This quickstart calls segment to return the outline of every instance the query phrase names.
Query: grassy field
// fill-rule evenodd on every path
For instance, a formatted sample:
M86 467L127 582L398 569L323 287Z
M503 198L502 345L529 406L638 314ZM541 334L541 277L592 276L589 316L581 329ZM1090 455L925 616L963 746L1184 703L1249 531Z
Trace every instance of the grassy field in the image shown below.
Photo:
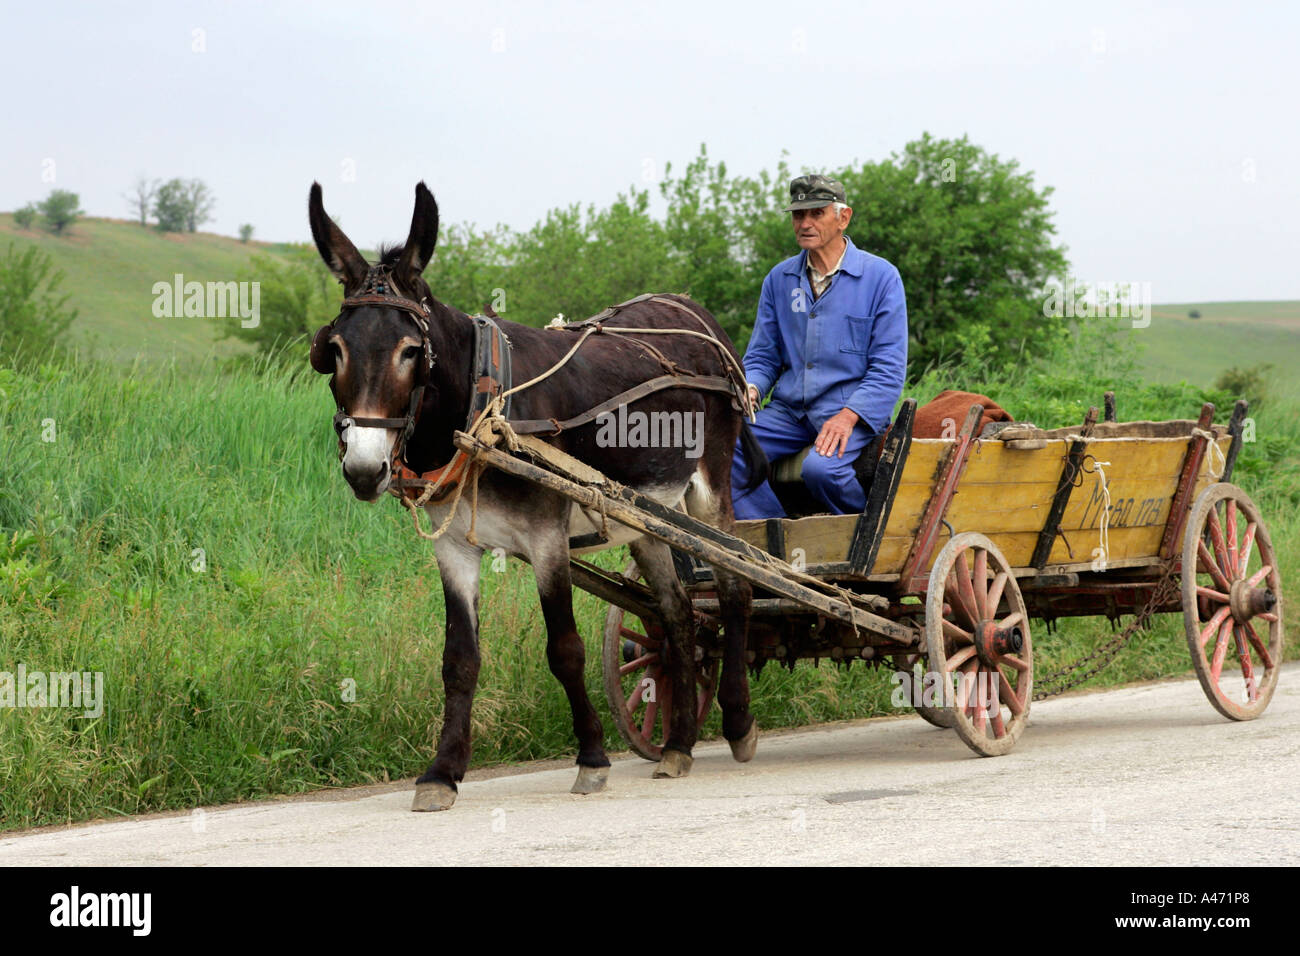
M211 354L234 354L244 347L230 340L216 342L214 322L197 318L157 318L152 312L154 282L171 282L174 273L182 273L187 281L233 281L255 253L276 254L280 247L254 241L244 244L233 238L206 233L164 233L123 220L85 219L77 221L66 235L56 236L38 225L28 230L18 229L11 214L0 214L0 252L12 243L20 250L32 244L53 256L56 267L66 274L61 291L71 294L69 304L79 310L78 318L71 328L72 341L100 357L119 362L132 362L141 354L149 361L199 361Z
M57 708L0 711L0 829L166 809L412 776L428 765L441 716L442 598L430 546L414 537L405 512L390 498L374 506L357 503L338 474L327 385L309 372L226 367L212 357L211 330L200 320L154 320L149 287L179 270L189 278L233 278L256 248L214 235L166 237L132 224L90 220L64 240L34 232L18 238L53 250L82 309L79 335L98 335L106 362L14 370L0 361L0 669L103 671L108 709L94 721ZM1285 572L1300 565L1300 398L1289 372L1300 336L1300 302L1156 306L1151 327L1115 337L1089 332L1047 366L1030 364L1000 376L969 367L930 373L906 393L923 401L944 388L963 387L993 395L1019 418L1048 427L1078 423L1107 387L1116 389L1125 419L1191 417L1207 397L1219 403L1221 422L1233 397L1209 388L1224 369L1268 364L1269 399L1253 410L1256 440L1244 446L1236 477L1267 515ZM503 573L485 566L481 608L483 667L474 709L475 765L573 754L569 708L545 665L543 628L529 567L511 562ZM801 665L792 671L769 665L753 683L754 713L764 729L892 713L886 676L859 664L847 669ZM1181 618L1169 616L1144 635L1094 683L1100 685L1190 672ZM1040 673L1091 649L1108 628L1103 620L1069 621L1036 645ZM606 607L588 594L575 593L577 618L588 647L587 684L603 713L598 645ZM0 245L13 234L12 219L0 215ZM614 550L598 560L620 568L626 555ZM605 717L609 748L623 746ZM716 707L703 734L720 732ZM144 350L149 362L122 362Z
M430 546L412 535L405 512L390 498L375 506L356 502L337 473L326 383L313 375L175 364L161 368L0 369L0 645L7 668L103 671L108 708L98 721L53 708L5 711L0 717L0 829L127 814L412 776L428 765L441 713L442 602ZM543 630L529 568L512 562L503 573L485 570L482 607L483 668L474 711L475 765L574 753L564 695L545 667ZM753 684L755 714L765 728L892 713L885 675L858 665L842 670L768 666ZM1259 410L1259 441L1245 447L1238 474L1270 517L1286 568L1296 567L1300 417L1289 403ZM1082 355L1071 374L1038 370L987 387L1023 416L1050 426L1079 421L1083 405L1120 381L1106 376L1104 355ZM1180 617L1168 617L1098 680L1110 684L1189 671ZM1131 386L1124 393L1130 417L1186 417L1206 395L1195 386ZM1104 621L1067 622L1038 648L1038 667L1048 669L1093 647ZM588 687L602 711L598 643L606 607L578 592L576 614L588 648ZM934 375L912 392L922 400L948 383ZM601 556L607 567L622 566L621 552ZM607 745L622 748L607 717ZM716 708L703 733L719 733Z

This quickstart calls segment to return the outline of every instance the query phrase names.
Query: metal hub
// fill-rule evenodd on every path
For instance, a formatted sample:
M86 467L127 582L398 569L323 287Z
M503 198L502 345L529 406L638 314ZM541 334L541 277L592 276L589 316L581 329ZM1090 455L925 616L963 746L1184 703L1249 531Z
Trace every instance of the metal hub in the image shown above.
M975 630L974 638L978 657L988 667L995 667L1005 654L1018 654L1023 648L1023 633L1019 625L1004 629L998 627L994 621L982 621Z

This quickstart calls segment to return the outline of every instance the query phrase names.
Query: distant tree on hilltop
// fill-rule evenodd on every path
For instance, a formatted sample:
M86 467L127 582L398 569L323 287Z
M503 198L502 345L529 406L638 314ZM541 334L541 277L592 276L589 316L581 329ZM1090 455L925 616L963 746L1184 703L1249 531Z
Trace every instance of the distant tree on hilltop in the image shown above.
M65 190L53 190L47 198L38 205L38 209L53 232L60 234L84 212L79 205L79 195Z
M212 218L211 213L215 203L215 198L206 184L197 179L185 180L174 178L157 187L153 203L153 213L158 223L158 228L163 231L178 232L184 231L195 232L198 227Z
M147 218L150 212L153 201L159 187L158 179L150 179L141 174L136 180L130 191L124 194L129 206L138 217L142 227L147 225Z

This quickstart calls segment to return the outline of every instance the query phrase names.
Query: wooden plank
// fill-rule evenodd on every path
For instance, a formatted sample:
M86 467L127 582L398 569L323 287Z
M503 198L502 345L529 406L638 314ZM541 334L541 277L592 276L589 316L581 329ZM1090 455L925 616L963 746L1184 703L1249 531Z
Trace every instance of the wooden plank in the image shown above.
M457 446L483 463L556 492L588 507L599 508L611 519L677 547L714 566L724 568L780 596L790 598L827 617L837 619L889 639L913 645L920 639L916 628L900 624L861 608L861 603L888 604L884 599L866 595L850 595L795 569L736 538L673 509L668 508L624 486L603 485L599 488L570 480L554 472L489 446L458 430L453 436ZM567 455L555 450L554 460L547 464L562 470Z
M1193 435L1187 446L1186 460L1175 491L1168 521L1159 552L1164 559L1172 558L1181 545L1181 532L1192 503L1196 476L1199 472L1208 441L1200 435ZM1204 403L1197 424L1200 431L1208 430L1213 422L1214 407L1213 403Z
M903 566L902 576L904 588L911 589L916 587L918 577L925 576L918 573L918 565L923 563L932 550L949 505L956 492L968 458L974 433L983 415L983 406L973 403L953 445L946 457L934 484L934 489L918 527L916 542Z
M856 525L848 556L849 563L857 572L864 573L870 569L874 561L891 512L910 449L916 404L915 399L908 399L903 404L891 430L884 442L864 511Z
M1230 482L1242 442L1244 423L1248 409L1248 401L1239 398L1234 405L1228 428L1231 439L1230 446L1226 454L1224 472L1219 481Z

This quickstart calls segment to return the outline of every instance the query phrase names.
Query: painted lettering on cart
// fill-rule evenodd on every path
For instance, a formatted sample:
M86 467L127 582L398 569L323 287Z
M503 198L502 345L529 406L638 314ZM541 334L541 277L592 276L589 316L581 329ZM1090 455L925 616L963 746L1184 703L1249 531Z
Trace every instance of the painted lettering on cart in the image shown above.
M1110 487L1109 525L1110 529L1146 527L1165 524L1167 508L1171 500L1169 496L1155 496L1142 499L1123 496L1116 481L1111 480ZM1090 497L1085 507L1083 519L1079 527L1085 529L1098 527L1105 501L1100 482L1093 482Z

